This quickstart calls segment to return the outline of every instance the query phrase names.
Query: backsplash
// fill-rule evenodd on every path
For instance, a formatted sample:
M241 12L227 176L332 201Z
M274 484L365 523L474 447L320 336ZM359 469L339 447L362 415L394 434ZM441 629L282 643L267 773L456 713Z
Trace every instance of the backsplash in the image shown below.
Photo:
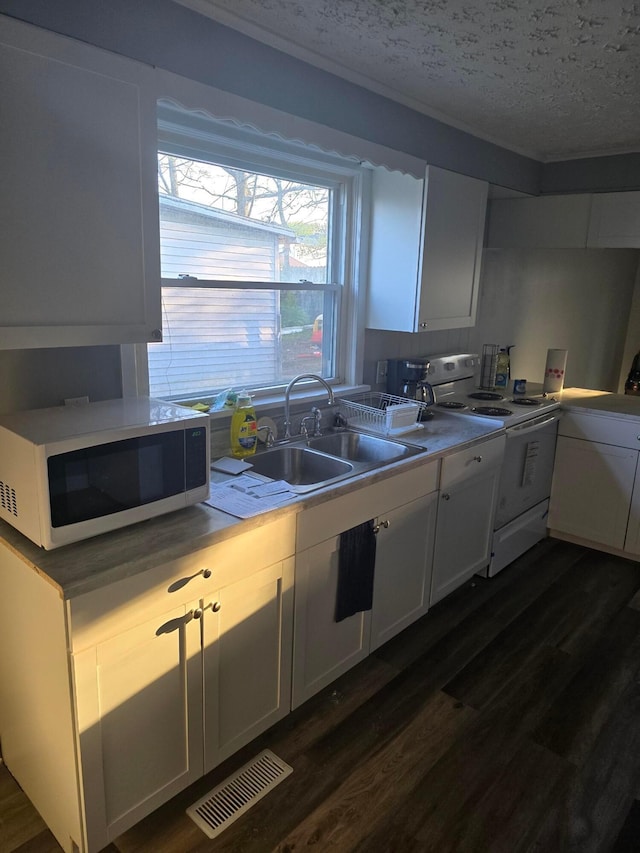
M392 358L407 358L444 353L467 351L469 346L470 328L425 332L415 334L365 329L364 363L363 380L364 384L370 385L373 390L385 391L384 383L375 385L377 361Z

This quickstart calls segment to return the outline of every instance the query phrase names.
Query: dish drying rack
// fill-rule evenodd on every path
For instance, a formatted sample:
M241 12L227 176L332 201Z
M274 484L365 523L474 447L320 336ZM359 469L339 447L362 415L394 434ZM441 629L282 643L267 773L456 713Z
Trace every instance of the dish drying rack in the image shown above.
M337 399L342 411L351 426L386 435L397 435L423 428L419 421L423 411L427 408L427 404L382 392L370 392L361 396L358 401L341 398Z

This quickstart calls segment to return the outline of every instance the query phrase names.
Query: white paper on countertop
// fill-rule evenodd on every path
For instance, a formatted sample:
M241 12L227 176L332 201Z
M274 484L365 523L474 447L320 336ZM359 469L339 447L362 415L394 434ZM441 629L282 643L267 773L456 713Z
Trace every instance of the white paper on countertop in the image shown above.
M213 507L240 518L248 518L274 508L297 496L285 481L275 481L261 482L252 476L243 474L226 483L211 483L209 498L203 502Z

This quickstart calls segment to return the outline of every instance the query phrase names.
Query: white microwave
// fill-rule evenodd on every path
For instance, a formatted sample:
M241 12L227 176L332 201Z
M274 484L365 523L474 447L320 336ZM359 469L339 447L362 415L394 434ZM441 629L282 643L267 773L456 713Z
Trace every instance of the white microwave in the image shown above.
M50 549L109 531L205 500L209 495L210 444L208 416L185 407L141 397L24 411L0 416L0 516L39 546Z

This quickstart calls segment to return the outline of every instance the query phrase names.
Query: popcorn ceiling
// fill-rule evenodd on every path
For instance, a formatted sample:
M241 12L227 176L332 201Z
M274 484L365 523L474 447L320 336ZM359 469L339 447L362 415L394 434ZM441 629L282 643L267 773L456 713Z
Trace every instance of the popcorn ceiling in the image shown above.
M629 0L559 0L553 3L536 0L180 0L183 4L269 44L500 145L545 161L640 150L640 3Z

